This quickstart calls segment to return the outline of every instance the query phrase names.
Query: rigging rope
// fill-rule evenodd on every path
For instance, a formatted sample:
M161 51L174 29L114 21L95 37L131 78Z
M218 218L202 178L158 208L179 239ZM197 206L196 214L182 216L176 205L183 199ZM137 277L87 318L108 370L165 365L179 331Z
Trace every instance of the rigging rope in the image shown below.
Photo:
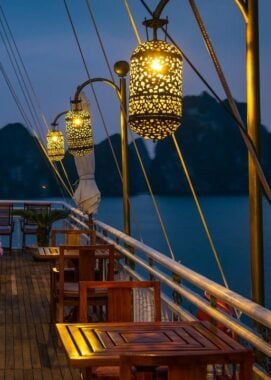
M124 4L125 5L128 16L133 30L135 34L138 44L142 43L141 42L141 39L139 33L131 11L127 0L123 0Z
M188 64L195 73L205 85L216 99L219 103L224 109L235 121L247 148L250 153L257 172L258 177L261 183L263 191L266 196L268 201L271 202L271 189L266 178L258 158L258 156L253 143L250 137L246 131L239 122L232 111L229 109L223 101L209 84L207 81L189 59L164 27L160 27L171 42L173 44L179 49L183 57ZM144 0L140 0L150 15L153 16L153 14L150 9L147 5Z
M47 158L47 161L52 168L57 176L57 177L67 192L70 196L72 199L72 195L69 189L65 183L63 179L57 170L54 170L55 169L54 165L52 161L49 157L46 148L44 146L35 134L35 135L37 138L37 140L43 152Z
M93 83L90 82L91 89L94 96L94 98L102 124L106 134L107 139L113 158L116 167L121 181L123 184L123 180L121 170L117 158L114 148L112 144L109 132L104 118L102 112L100 104L94 88ZM66 11L68 15L77 44L84 66L85 70L87 74L88 80L91 80L90 73L88 69L78 37L72 19L68 6L64 0ZM100 43L101 44L102 42L91 8L89 3L87 3L87 7L89 11L92 20ZM102 51L106 62L109 68L110 75L113 83L115 84L113 74L103 46L102 47ZM134 222L137 230L139 231L137 222L134 219ZM119 100L119 94L116 90L116 94ZM131 206L129 198L128 200L130 206Z
M161 226L162 231L172 259L175 259L167 234L165 228L164 224L162 219L156 202L151 188L145 168L135 141L133 136L130 131L130 134L141 168L150 194ZM90 13L91 19L94 25L101 48L113 83L115 83L112 71L110 67L109 61L107 57L106 52L103 45L94 16L90 6L89 0L86 0L87 7ZM126 121L127 122L126 110L122 109L123 114ZM134 218L134 222L138 230L139 226ZM126 4L126 9L130 10L127 2ZM119 100L120 102L120 95L117 93ZM136 37L140 38L138 33ZM121 101L120 103L121 107L122 107ZM121 180L122 178L121 174L120 172ZM130 205L130 198L129 203Z
M94 84L90 83L91 88L93 93L95 102L98 109L98 112L101 118L103 126L105 130L108 140L113 157L115 163L120 176L122 179L120 168L118 164L117 158L109 136L109 132L104 119L98 99L93 85ZM91 80L90 72L89 72L79 40L75 28L69 9L67 5L66 0L63 0L65 7L73 32L74 36L76 40L77 46L79 50L81 58L83 62L84 67L87 74L88 79Z
M175 260L175 255L171 246L165 226L162 217L151 186L149 179L144 166L140 153L138 150L136 142L132 133L130 129L129 130L129 131L139 162L146 184L152 200L154 208L158 218L163 235L170 254L171 258ZM141 39L138 31L129 5L127 0L123 0L127 13L138 43L139 44L141 43ZM127 120L127 115L125 115L125 116Z
M74 192L74 191L67 172L63 164L63 161L58 162L60 163L60 166L64 175L64 177L66 180L69 187L70 194L72 194L72 197ZM56 166L56 163L55 164Z
M172 139L176 149L179 158L184 172L190 188L192 194L199 214L200 218L206 234L213 253L215 259L221 275L223 281L225 285L225 287L229 288L229 286L220 261L217 250L216 249L212 238L205 218L203 213L197 196L191 179L190 175L180 148L180 145L177 140L175 134L172 134Z
M91 20L94 26L97 37L107 66L111 80L115 85L116 85L113 73L102 41L95 19L94 14L92 10L90 5L89 0L85 0L90 16ZM135 226L136 231L139 237L139 240L143 242L142 234L141 233L141 229L134 212L131 215L131 217ZM122 112L126 121L127 121L126 111L123 108L123 106L121 100L120 95L116 90L116 94L118 98ZM108 139L111 149L111 150L114 154L115 155L114 149L112 145L110 136L107 128L106 126L107 138ZM115 163L117 167L118 173L120 177L122 183L123 183L123 179L121 171L117 160L115 160ZM132 209L130 198L128 198L128 201L130 209Z
M25 114L22 106L11 84L3 67L1 61L0 63L0 69L6 82L9 89L18 108L20 113L26 124L28 124L26 115ZM33 129L32 131L33 133L36 138L35 141L38 142L39 145L43 152L46 156L48 159L49 164L53 167L52 163L48 156L47 152L43 145L39 139L35 131ZM68 194L69 194L69 191L66 186L61 177L60 177L58 172L56 172L56 174L61 182L65 188Z
M1 15L0 19L0 23L3 31L3 33L0 31L2 41L5 47L7 55L8 55L10 63L12 67L17 80L25 102L28 110L30 114L33 124L38 126L38 131L40 136L42 136L40 128L40 125L36 111L25 80L24 76L20 67L11 42L8 34L6 28L7 28L10 35L10 30L5 17L4 12L1 6L0 7ZM2 17L5 22L5 26L3 20L2 22ZM32 125L31 123L31 128L33 128Z
M42 119L44 124L48 131L48 124L45 116L43 112L37 95L27 71L26 67L23 61L22 56L19 50L8 22L4 12L1 6L0 4L0 6L1 12L11 39L18 57L29 86L34 96L35 101L38 107Z
M0 63L0 68L3 76L11 94L16 104L18 109L28 128L30 129L30 122L27 117L27 116L24 111L24 109L20 102L18 97L9 79L1 62Z
M1 37L7 52L8 56L26 103L34 124L37 125L38 135L36 132L34 127L28 118L24 110L24 108L20 103L19 99L6 74L1 63L1 70L9 89L22 116L29 130L31 130L36 138L35 141L41 147L42 144L42 151L44 152L51 167L58 183L63 185L62 181L60 181L60 175L59 173L50 160L44 147L44 143L42 143L43 135L40 129L40 124L38 118L38 113L37 113L25 79L26 78L29 86L33 94L41 114L41 117L48 131L48 125L39 103L31 81L16 43L4 12L0 4L0 22L5 35L1 33ZM15 53L16 52L19 59L18 63ZM22 65L23 70L20 69L19 63ZM60 186L60 190L63 196L62 188ZM11 45L10 38L14 46ZM7 43L5 42L4 36L6 39ZM69 193L66 187L66 191ZM2 17L4 22L3 24ZM69 184L71 189L70 182Z
M257 169L259 178L261 182L266 195L271 202L271 190L268 184L266 179L262 168L258 159L258 156L253 143L250 137L245 130L245 126L239 112L229 87L221 66L217 57L214 49L210 39L207 32L204 24L194 0L189 0L193 12L201 32L207 49L209 53L215 67L217 73L220 80L233 114L238 127L240 132L247 147L249 152L253 158L253 162Z
M179 145L177 140L174 134L173 133L172 138L173 142L180 161L182 166L192 194L199 214L201 221L209 242L212 251L218 267L220 273L223 281L226 287L229 288L228 283L223 270L218 254L211 236L209 230L206 220L203 213L196 193L191 180L186 164ZM152 13L144 1L145 0L141 0L142 3L145 7L151 14L152 16ZM175 45L179 50L179 48L175 43Z
M102 123L103 127L105 131L110 148L113 158L115 164L120 178L122 183L123 181L122 174L118 162L110 137L108 129L104 118L102 112L100 104L94 88L93 83L90 82L90 84L94 98ZM80 43L72 19L69 9L65 0L64 1L64 3L67 14L74 34L84 66L85 70L87 74L88 80L91 80L90 73L86 64L86 63ZM91 15L91 17L94 20L92 11L89 4L87 4L88 9ZM98 35L99 40L101 43L101 39L95 22L95 28L96 32ZM110 69L111 76L113 77L112 71ZM105 56L105 51L103 48L103 53ZM106 59L107 62L109 66L109 63L107 59ZM118 92L117 91L117 96L119 96ZM130 205L130 199L129 201L128 199L129 203ZM137 228L137 224L135 223L135 224ZM114 80L111 81L114 83Z

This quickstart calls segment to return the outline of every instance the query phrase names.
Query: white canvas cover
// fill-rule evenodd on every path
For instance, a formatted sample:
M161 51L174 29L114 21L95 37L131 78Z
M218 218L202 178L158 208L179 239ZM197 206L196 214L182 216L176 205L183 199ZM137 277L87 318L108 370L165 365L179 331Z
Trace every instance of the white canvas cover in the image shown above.
M79 183L77 187L73 197L78 207L83 211L89 215L96 213L101 199L101 195L99 190L95 181L95 160L94 149L93 152L88 155L80 157L75 157L75 163L77 171L79 178ZM83 110L90 112L90 108L89 103L85 95L81 93L82 106Z

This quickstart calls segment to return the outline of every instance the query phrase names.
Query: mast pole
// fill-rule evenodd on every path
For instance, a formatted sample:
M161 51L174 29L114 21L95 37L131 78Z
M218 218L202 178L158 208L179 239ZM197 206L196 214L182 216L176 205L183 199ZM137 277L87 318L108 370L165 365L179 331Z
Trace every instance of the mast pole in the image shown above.
M247 0L247 12L246 35L246 66L247 88L247 131L255 147L258 157L260 154L260 126L261 122L260 117L260 84L259 61L259 36L258 13L258 0ZM264 270L263 247L262 201L262 194L260 184L253 161L249 152L248 161L249 190L250 247L251 263L252 300L264 306Z

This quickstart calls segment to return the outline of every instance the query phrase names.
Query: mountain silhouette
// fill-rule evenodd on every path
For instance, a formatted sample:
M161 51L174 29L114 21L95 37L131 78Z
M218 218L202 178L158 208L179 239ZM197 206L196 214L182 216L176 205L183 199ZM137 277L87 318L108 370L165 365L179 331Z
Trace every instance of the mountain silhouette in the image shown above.
M248 186L247 163L248 152L233 117L211 96L205 92L198 96L186 96L183 100L183 111L182 124L175 134L190 174L193 183L198 194L212 195L233 194L246 194ZM61 196L65 190L61 190L57 179L35 137L22 125L22 124L16 123L7 125L0 130L0 172L1 180L0 199L26 199ZM138 138L135 142L154 192L163 195L182 195L191 194L172 139L170 137L155 144L154 158L151 159L143 140ZM121 170L121 143L119 134L115 134L110 138L115 154L114 158L108 141L104 140L95 146L96 173L95 175L97 184L103 196L120 196L122 192L122 182L115 163L116 158ZM134 144L130 143L128 147L130 190L131 195L147 192L147 186L134 148ZM261 126L261 165L270 184L271 180L271 135L265 127ZM71 183L75 186L78 179L73 158L67 151L63 163ZM246 103L236 103L244 122L246 118ZM228 107L226 100L223 106ZM56 163L61 171L60 165Z

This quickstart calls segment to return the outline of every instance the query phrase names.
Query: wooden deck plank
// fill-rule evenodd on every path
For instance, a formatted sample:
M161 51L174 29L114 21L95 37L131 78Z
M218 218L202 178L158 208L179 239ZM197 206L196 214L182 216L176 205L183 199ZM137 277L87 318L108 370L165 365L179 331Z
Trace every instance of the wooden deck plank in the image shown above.
M23 371L23 380L33 380L33 371L29 369L27 369ZM41 377L40 378L41 380Z
M14 380L20 380L24 379L24 374L22 369L17 369L19 370L15 370L14 373Z
M80 380L80 375L79 371L69 368L67 362L65 354L59 342L54 326L50 325L49 303L50 263L34 261L32 255L28 252L18 251L6 252L0 259L0 380L68 380Z
M5 369L4 375L4 379L7 380L14 380L14 375L15 371L11 369L7 369L6 371Z
M22 345L21 330L21 326L18 324L13 324L14 343L14 354L15 360L14 367L17 368L23 368L23 360Z
M0 370L4 369L5 367L5 326L4 324L0 324Z

